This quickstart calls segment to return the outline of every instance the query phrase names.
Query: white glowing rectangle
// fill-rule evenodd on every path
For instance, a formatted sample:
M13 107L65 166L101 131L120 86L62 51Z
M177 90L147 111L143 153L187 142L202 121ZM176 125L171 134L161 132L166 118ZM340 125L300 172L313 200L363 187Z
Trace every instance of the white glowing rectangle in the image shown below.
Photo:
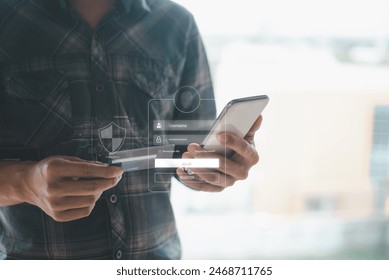
M219 159L211 158L213 159L155 159L155 168L219 168Z

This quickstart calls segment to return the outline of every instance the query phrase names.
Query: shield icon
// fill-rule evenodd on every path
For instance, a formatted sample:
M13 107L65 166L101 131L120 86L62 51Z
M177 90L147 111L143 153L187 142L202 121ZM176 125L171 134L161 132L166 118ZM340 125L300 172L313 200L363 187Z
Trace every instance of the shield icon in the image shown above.
M112 122L111 123L104 127L100 129L99 130L99 138L101 143L105 150L111 153L117 152L122 146L124 143L126 135L126 129L123 128Z

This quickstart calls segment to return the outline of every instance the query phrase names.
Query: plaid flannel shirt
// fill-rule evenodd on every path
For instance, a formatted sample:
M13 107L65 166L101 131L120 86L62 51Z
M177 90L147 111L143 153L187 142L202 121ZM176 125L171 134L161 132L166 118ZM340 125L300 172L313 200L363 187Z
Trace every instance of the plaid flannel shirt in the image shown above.
M92 30L77 14L69 8L66 1L54 0L0 0L0 159L37 160L53 155L69 155L95 161L108 148L132 149L146 146L148 140L145 131L148 124L148 103L149 99L170 98L180 86L192 86L198 90L202 98L213 99L213 92L208 65L202 42L193 18L184 8L167 0L119 0L116 8L105 17L96 30ZM66 223L56 222L37 207L25 203L8 207L0 207L0 259L180 259L181 251L170 200L169 192L150 192L147 185L147 171L125 173L117 187L103 193L89 217ZM174 107L166 108L156 107L151 111L155 119L173 119L183 117ZM192 114L191 118L211 119L215 117L214 103ZM116 128L126 129L126 138L120 143L115 143ZM101 136L101 130L110 126L108 140Z

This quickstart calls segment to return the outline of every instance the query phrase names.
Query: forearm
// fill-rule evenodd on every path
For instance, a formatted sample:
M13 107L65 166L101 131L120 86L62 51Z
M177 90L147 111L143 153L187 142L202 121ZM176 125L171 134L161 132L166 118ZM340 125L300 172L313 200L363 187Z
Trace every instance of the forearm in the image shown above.
M19 204L26 201L23 199L24 195L25 175L27 171L32 164L32 162L22 161L0 161L0 206L9 206Z

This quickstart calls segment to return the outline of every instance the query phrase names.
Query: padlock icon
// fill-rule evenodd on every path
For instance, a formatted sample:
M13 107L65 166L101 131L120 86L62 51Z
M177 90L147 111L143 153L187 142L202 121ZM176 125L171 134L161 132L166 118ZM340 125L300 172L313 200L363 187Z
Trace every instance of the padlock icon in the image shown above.
M161 136L157 136L155 142L156 140L156 144L162 144L162 140Z

